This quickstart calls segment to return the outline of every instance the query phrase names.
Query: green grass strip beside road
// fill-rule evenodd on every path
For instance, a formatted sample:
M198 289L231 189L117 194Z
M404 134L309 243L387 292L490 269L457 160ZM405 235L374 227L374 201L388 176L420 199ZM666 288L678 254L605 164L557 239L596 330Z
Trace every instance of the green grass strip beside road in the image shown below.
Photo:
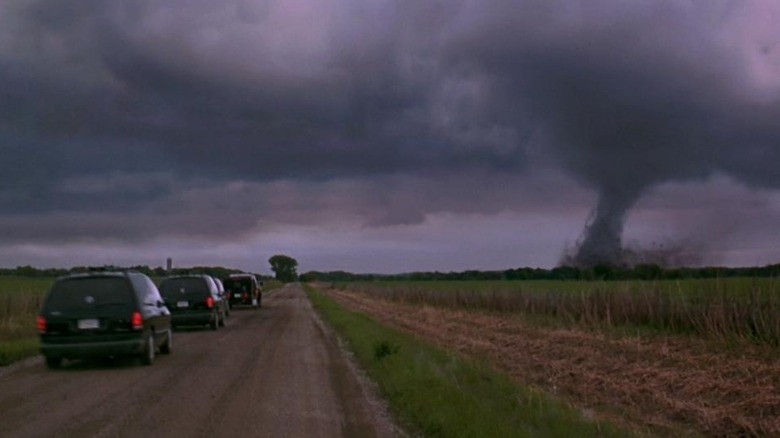
M37 336L32 338L28 338L13 340L0 341L0 366L8 365L19 360L39 354L39 340Z
M305 285L310 300L315 308L346 342L364 370L376 383L394 415L402 425L413 433L431 437L605 437L632 435L611 425L588 420L577 410L540 392L514 384L506 376L491 370L487 366L467 360L455 354L435 348L412 337L385 327L364 315L346 310L324 295Z

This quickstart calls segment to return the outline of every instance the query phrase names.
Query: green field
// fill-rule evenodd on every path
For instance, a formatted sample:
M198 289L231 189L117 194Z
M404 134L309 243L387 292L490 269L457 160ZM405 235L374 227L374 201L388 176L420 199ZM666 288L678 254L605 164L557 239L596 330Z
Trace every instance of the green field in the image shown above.
M42 278L0 277L0 341L16 340L35 336L35 317L41 305L44 296L54 279Z
M38 341L35 329L35 318L46 292L53 282L53 278L38 278L0 277L0 366L38 353Z
M737 339L780 346L780 281L770 278L729 278L724 279L669 280L657 281L553 281L544 280L524 281L380 281L336 284L336 288L345 288L388 300L465 309L477 309L502 312L518 312L529 316L552 320L557 323L585 325L595 327L645 329L727 339Z

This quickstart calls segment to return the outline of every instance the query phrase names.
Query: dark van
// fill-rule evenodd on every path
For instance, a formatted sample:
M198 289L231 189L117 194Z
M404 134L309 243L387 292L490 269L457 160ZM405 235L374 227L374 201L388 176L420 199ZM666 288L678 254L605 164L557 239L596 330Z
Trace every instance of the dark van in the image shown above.
M254 275L250 274L231 274L228 278L224 279L223 283L226 295L228 298L231 307L237 305L250 306L257 308L262 306L262 293L261 286Z
M182 275L163 278L160 284L160 290L164 300L172 315L172 323L173 327L191 325L208 325L213 330L217 330L219 326L224 326L227 310L227 304L218 290L213 278L207 275Z
M171 353L172 344L171 317L153 281L144 274L131 272L101 272L74 275L58 279L48 292L36 320L37 330L40 336L40 349L45 358L47 367L56 368L61 366L63 359L74 359L98 357L138 356L145 365L152 364L157 350L165 354Z

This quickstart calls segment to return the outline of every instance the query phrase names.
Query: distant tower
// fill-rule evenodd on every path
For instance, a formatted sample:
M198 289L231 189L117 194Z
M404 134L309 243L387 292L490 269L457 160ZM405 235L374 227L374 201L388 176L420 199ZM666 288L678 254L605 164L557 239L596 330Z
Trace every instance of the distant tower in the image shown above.
M166 261L166 268L167 272L170 272L172 269L172 258L168 257Z

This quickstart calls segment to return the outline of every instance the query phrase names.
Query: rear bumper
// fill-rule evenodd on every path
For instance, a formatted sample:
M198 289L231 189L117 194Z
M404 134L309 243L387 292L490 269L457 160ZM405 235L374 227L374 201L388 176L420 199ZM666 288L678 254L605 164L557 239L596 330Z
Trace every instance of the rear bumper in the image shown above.
M171 324L174 326L203 325L210 325L215 319L217 314L213 311L207 311L209 312L187 313L171 314Z
M142 353L145 346L145 339L140 338L120 341L96 342L72 343L63 344L41 341L40 350L43 355L47 357L71 359L97 357L104 357L128 355L133 355Z
M232 296L228 299L231 306L253 306L253 297L251 296L247 297L246 299L242 297L240 298ZM262 295L258 294L256 297L258 304L263 296Z

